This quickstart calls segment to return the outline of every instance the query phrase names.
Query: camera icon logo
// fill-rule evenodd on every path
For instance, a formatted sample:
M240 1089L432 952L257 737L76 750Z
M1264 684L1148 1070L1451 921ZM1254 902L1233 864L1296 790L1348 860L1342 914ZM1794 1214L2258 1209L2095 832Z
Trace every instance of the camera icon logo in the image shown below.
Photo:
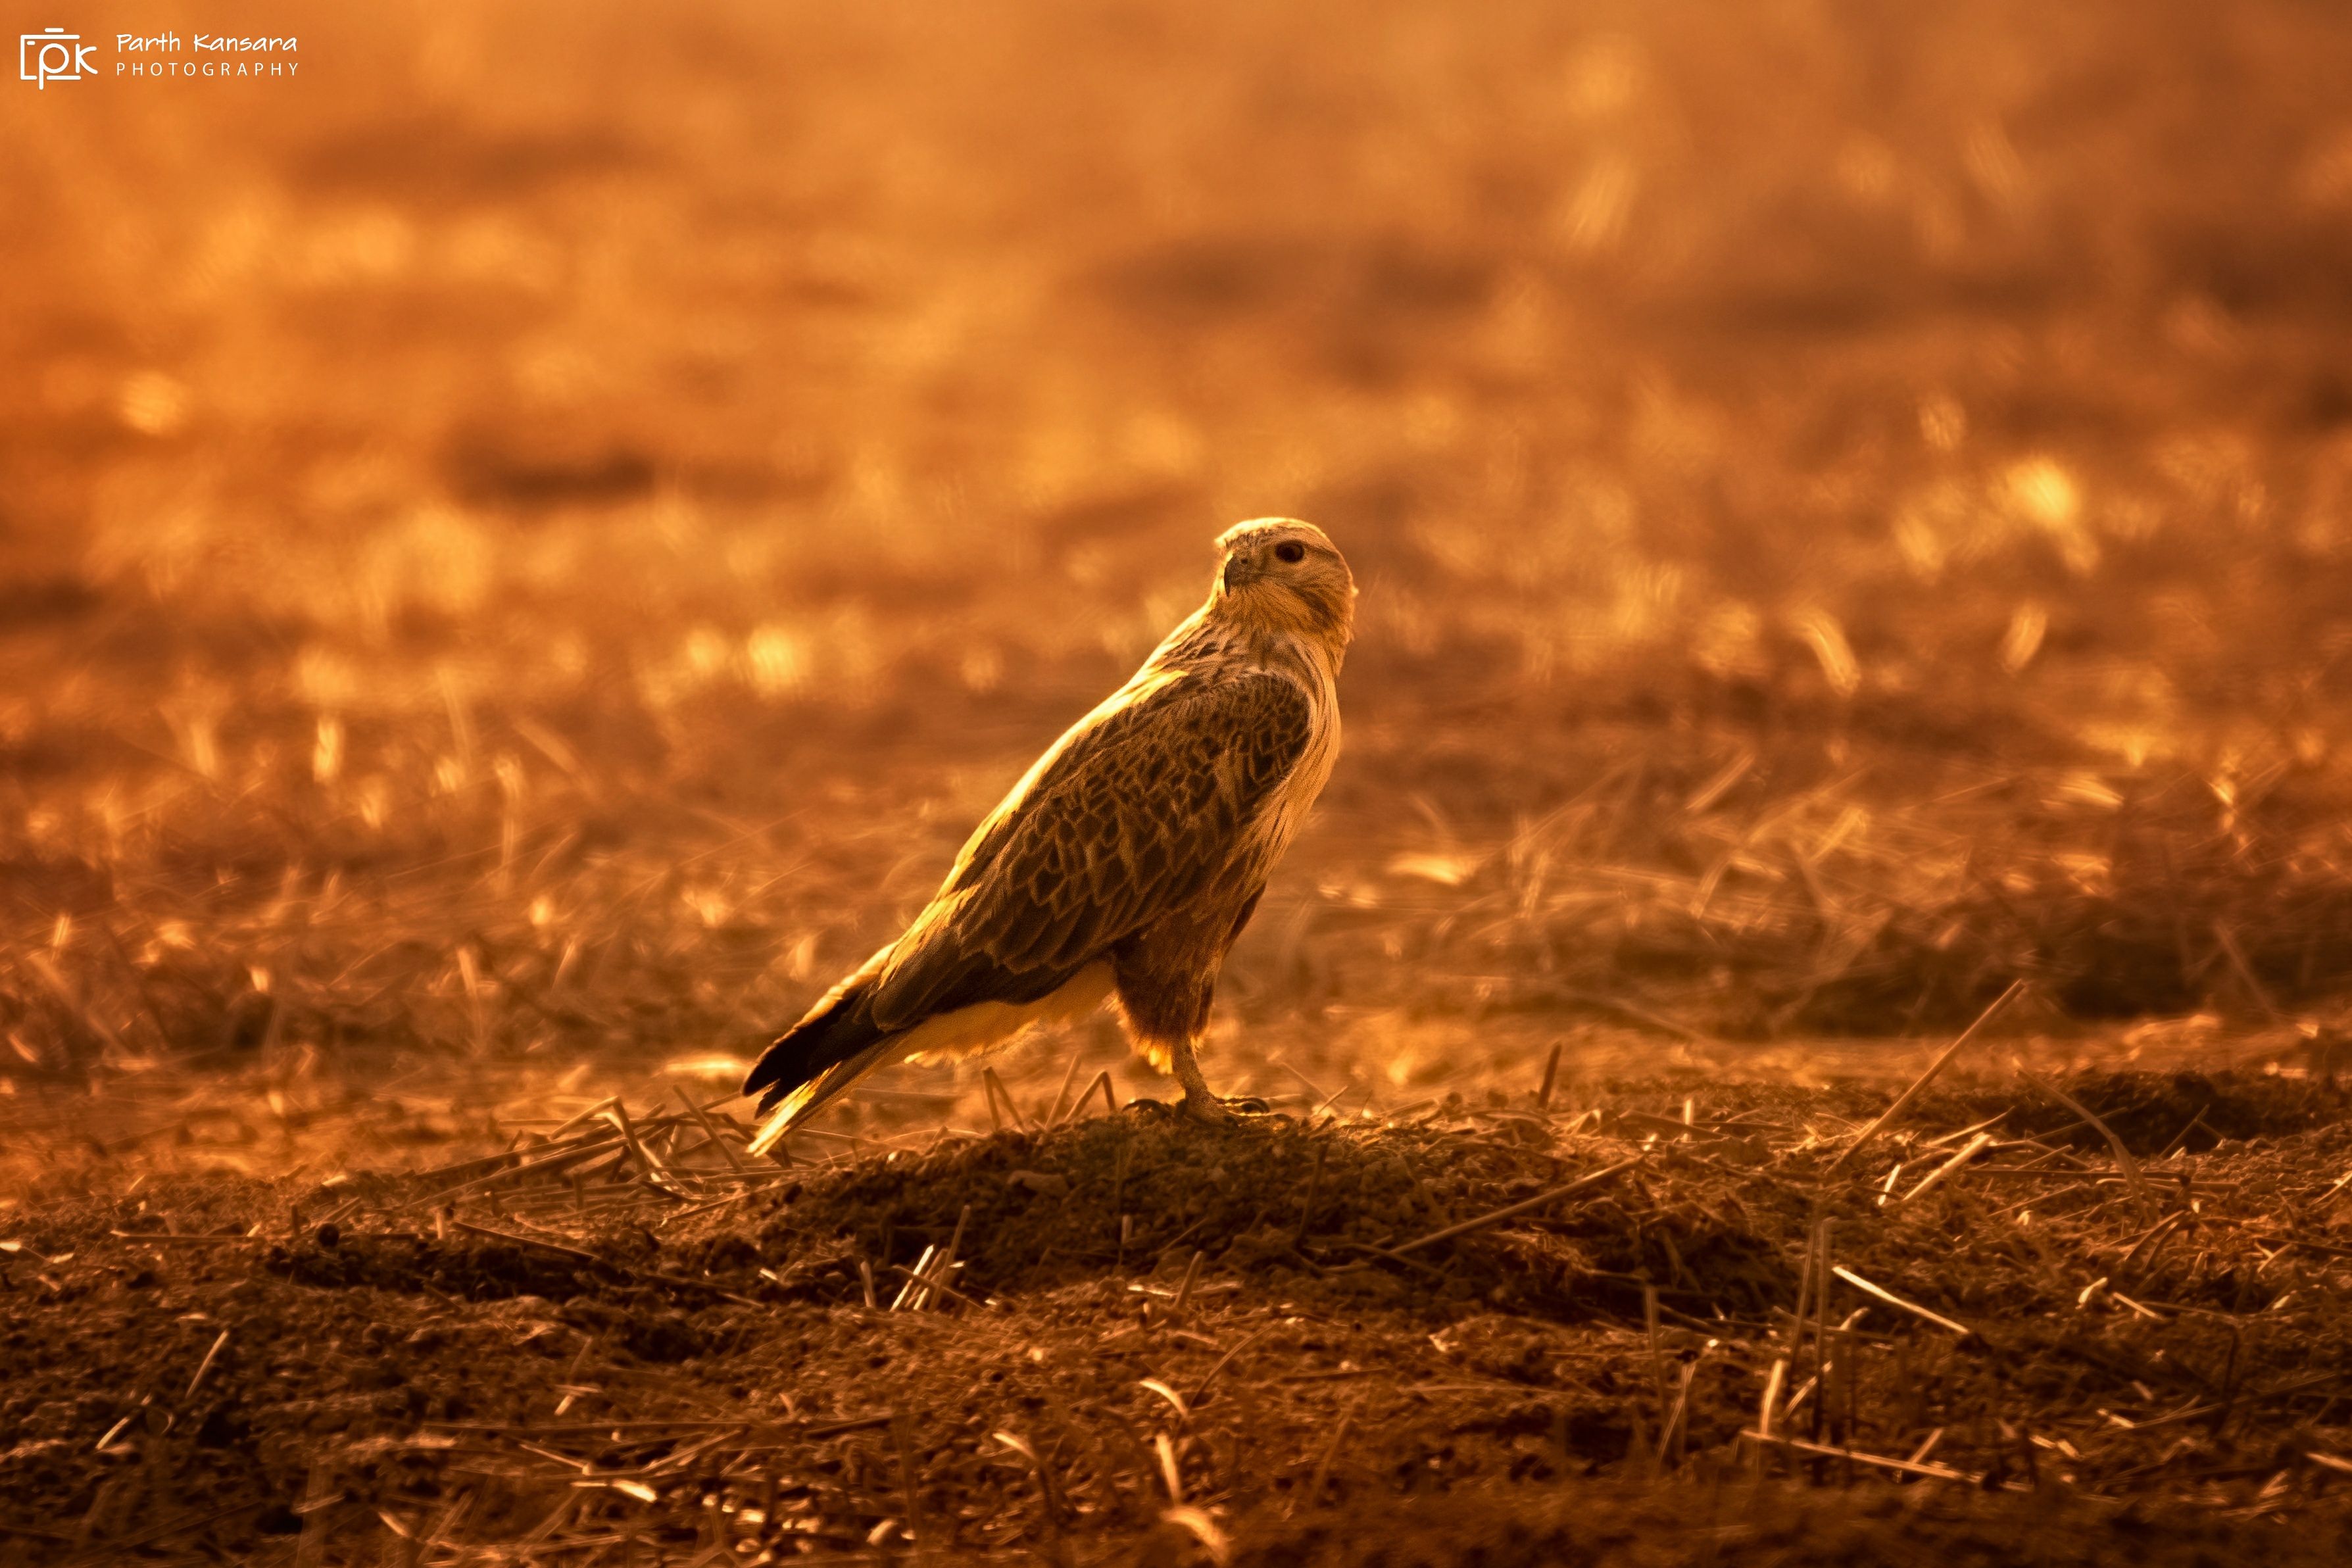
M40 33L19 35L20 79L36 83L43 90L51 81L72 81L99 74L91 58L96 46L81 44L79 35L66 33L60 28L48 28Z

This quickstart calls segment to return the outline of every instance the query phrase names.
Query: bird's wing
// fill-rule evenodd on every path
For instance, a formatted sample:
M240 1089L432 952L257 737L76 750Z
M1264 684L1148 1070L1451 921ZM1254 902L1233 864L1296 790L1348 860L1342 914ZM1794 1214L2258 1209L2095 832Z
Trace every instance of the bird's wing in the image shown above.
M1202 890L1243 844L1246 829L1308 747L1313 713L1306 694L1292 681L1263 673L1222 679L1183 674L1107 705L1064 737L973 835L940 894L896 945L872 992L873 1020L886 1031L909 1027L922 1018L981 1001L1031 998Z

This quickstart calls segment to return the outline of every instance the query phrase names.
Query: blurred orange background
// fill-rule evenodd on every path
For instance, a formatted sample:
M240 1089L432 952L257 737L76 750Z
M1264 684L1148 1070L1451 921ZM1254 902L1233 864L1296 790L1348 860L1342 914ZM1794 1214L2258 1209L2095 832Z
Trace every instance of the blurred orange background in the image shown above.
M1331 531L1365 584L1340 773L1232 967L1226 1023L1395 1099L1589 1027L1673 1037L1897 1037L1962 1021L2019 974L2037 981L2040 1029L2204 1014L2260 1028L2318 1016L2352 974L2344 657L2352 647L2352 23L2309 4L1095 5L266 7L10 8L18 32L61 25L101 42L98 79L0 90L0 1019L22 1077L364 1045L740 1058L920 900L985 806L1206 590L1210 538L1238 517L1295 513ZM294 79L234 82L113 76L117 32L295 35Z

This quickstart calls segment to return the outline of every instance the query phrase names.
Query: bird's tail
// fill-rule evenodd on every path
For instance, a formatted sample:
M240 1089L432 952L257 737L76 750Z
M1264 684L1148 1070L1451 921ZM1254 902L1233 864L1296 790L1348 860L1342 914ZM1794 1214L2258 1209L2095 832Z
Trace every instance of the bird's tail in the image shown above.
M890 1037L874 1020L871 1005L872 989L891 951L887 947L830 990L803 1017L769 1047L746 1077L742 1092L760 1096L759 1110L769 1117L751 1144L751 1153L763 1155L793 1129L879 1062Z

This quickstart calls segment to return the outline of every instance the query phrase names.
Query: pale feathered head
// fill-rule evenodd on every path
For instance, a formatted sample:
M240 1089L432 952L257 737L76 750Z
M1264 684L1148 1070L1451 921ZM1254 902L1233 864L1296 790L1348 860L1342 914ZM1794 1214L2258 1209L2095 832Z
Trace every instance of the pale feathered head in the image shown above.
M1212 614L1265 627L1315 637L1327 647L1336 666L1351 635L1356 585L1343 556L1320 529L1298 520L1272 518L1248 521L1233 527L1217 541L1224 558L1209 602Z

